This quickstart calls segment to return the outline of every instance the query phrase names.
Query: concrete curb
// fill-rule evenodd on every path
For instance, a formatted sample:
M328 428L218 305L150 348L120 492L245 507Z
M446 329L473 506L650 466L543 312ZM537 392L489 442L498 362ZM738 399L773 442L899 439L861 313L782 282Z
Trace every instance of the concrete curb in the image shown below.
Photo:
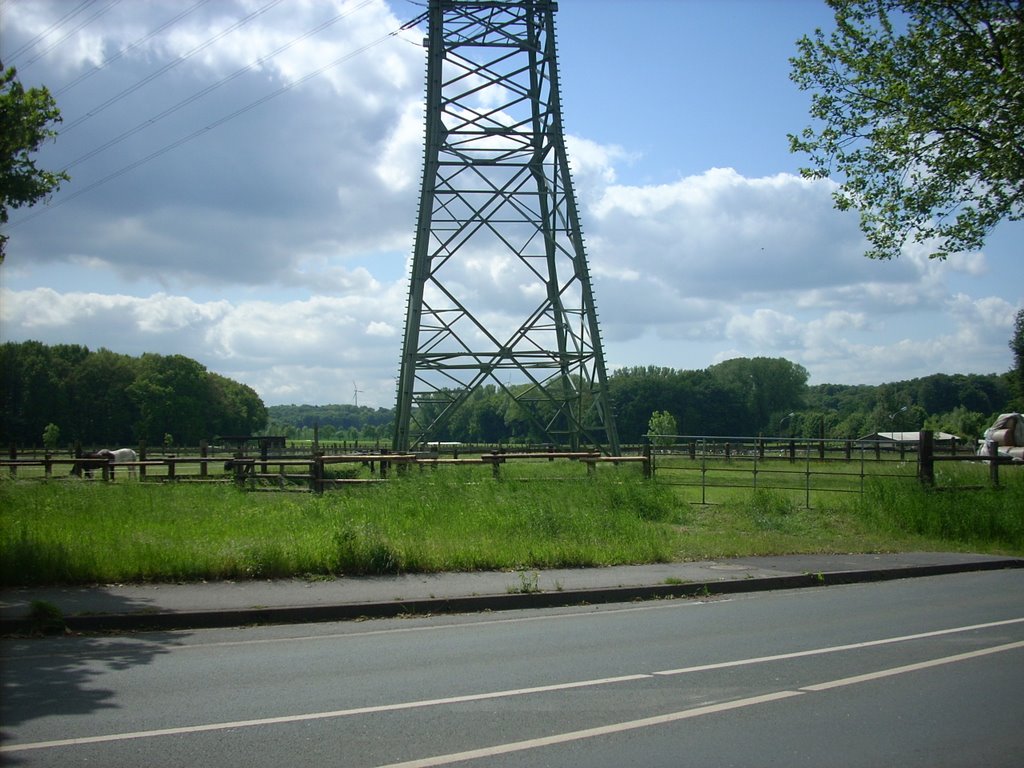
M72 632L160 631L223 628L254 625L309 623L404 616L515 610L731 594L872 582L1024 567L1024 558L1002 558L954 563L902 566L684 583L464 596L421 599L312 605L183 611L141 611L113 614L83 614L64 617L66 628ZM0 636L25 635L34 633L33 621L26 618L0 618Z

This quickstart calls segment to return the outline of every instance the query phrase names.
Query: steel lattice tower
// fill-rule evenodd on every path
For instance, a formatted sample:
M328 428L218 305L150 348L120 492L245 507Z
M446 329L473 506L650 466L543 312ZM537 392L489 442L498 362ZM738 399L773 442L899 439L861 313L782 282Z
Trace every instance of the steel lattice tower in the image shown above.
M396 408L394 450L405 451L442 438L454 412L483 385L495 385L548 442L572 448L594 447L617 456L618 438L608 400L607 380L590 277L563 136L553 19L557 4L551 0L429 0L425 157ZM502 276L502 307L512 300L520 314L510 320L496 312L496 300L480 294L466 275L480 269Z

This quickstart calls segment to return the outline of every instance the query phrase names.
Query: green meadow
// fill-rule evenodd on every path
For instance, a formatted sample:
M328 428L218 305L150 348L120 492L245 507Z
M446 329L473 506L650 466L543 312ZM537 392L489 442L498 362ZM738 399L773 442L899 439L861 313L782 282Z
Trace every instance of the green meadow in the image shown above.
M642 478L637 466L602 467L590 476L579 467L574 475L546 463L511 466L497 478L477 467L448 467L435 471L398 473L386 482L349 486L323 494L247 491L228 484L20 480L0 480L0 582L3 586L279 578L424 572L585 567L791 553L938 550L1024 555L1024 472L1006 470L998 488L977 485L973 468L943 472L941 490L927 489L905 479L869 478L862 494L816 494L813 508L805 508L801 494L772 489L733 489L714 504L693 503L691 489Z

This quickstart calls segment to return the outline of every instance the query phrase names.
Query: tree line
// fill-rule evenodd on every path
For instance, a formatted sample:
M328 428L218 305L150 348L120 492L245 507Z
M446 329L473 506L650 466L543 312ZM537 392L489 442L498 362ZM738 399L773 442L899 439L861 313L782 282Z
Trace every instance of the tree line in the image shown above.
M6 445L36 446L45 441L54 447L80 442L87 445L193 445L217 435L249 434L266 428L267 412L262 399L248 386L209 371L198 362L184 356L146 353L138 357L115 353L103 348L93 351L82 345L45 345L36 341L0 345L0 399L1 406L0 439Z
M266 406L252 388L211 372L191 358L148 353L137 357L76 345L46 346L36 341L0 345L0 441L33 447L42 443L102 445L172 444L193 446L217 436L248 434L284 435L290 439L312 438L315 427L321 441L361 440L389 445L394 424L394 409L339 404ZM695 371L652 366L618 369L609 378L609 394L622 444L639 444L652 429L652 415L659 426L670 425L674 434L721 436L774 436L856 438L876 432L932 430L953 433L969 441L979 437L999 413L1024 408L1024 378L1021 374L1021 323L1011 344L1019 365L1006 374L943 374L879 385L808 385L808 370L783 358L737 358ZM495 385L478 389L453 417L441 439L486 444L541 443L543 438L506 392Z
M801 366L781 358L737 358L698 371L649 366L618 369L609 378L609 395L622 443L639 444L652 429L652 415L658 425L671 425L673 434L720 436L773 436L855 438L878 432L932 430L952 433L969 441L981 436L999 413L1023 408L1019 373L935 375L880 385L808 385L808 372ZM316 425L320 440L378 440L385 446L390 442L394 410L343 405L288 405L268 407L270 433L310 439ZM440 439L485 444L540 443L543 439L505 391L493 385L478 389L452 418Z

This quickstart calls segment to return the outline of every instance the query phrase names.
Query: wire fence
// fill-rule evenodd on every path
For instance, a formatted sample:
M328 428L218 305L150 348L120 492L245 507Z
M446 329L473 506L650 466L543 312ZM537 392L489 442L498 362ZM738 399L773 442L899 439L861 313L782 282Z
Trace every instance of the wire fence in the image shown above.
M798 497L808 509L818 497L840 494L864 494L871 481L915 482L934 487L936 482L935 463L951 461L988 464L988 483L999 485L999 467L1013 462L994 455L979 455L967 445L953 441L936 441L931 431L922 431L916 440L899 441L862 439L791 438L649 435L650 472L655 481L682 487L688 501L704 504L718 503L734 498L736 493L758 490L772 490Z

